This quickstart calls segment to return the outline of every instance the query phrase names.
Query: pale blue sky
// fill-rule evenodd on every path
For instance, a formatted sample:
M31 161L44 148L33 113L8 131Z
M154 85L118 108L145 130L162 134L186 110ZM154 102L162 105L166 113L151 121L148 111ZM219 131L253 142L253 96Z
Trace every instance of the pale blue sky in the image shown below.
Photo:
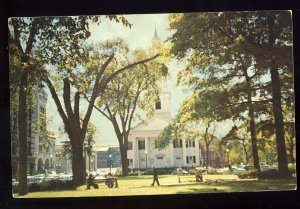
M128 44L130 49L143 48L141 49L147 50L151 45L151 41L154 35L155 27L159 37L163 42L171 33L167 30L168 26L167 14L149 14L147 15L127 15L125 16L131 24L133 24L131 28L126 28L121 24L103 19L103 22L99 26L95 24L90 26L91 36L88 40L90 42L96 42L119 37L125 40ZM93 112L91 119L96 126L97 130L96 135L96 145L117 145L118 142L111 124L108 120L95 110ZM172 116L175 116L176 112L180 106L180 105L186 96L180 88L175 86L177 72L178 72L180 68L175 60L171 62L167 63L171 74L168 82L169 88L171 91L171 106ZM52 98L48 93L47 112L49 120L49 129L58 137L57 142L64 140L59 137L58 128L63 124Z
M147 50L151 45L151 41L154 35L155 27L159 37L162 41L166 40L169 35L167 14L148 14L146 15L125 15L125 18L132 24L133 24L131 28L125 28L122 24L113 22L103 18L103 22L99 25L94 24L90 26L91 36L88 40L90 42L96 42L116 38L118 37L124 39L128 44L130 49L143 48L141 49ZM97 130L96 135L96 145L118 145L118 142L111 124L107 119L94 109L91 119L96 126ZM177 63L174 59L173 61L166 63L169 69L170 75L168 86L171 92L171 115L174 117L181 104L187 95L183 92L181 87L175 87L176 79L178 71L181 69L182 65ZM58 133L58 128L63 124L61 118L57 112L56 107L50 94L48 94L47 110L48 118L50 119L49 126L50 131L54 132L57 137L57 144L62 140ZM227 131L230 125L228 122L216 131L216 135L218 136L224 135Z

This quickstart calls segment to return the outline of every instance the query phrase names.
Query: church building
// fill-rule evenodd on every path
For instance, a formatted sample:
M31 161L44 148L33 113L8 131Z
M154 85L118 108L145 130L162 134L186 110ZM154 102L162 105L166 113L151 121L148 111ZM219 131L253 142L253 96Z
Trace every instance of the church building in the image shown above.
M167 80L165 79L161 82L160 95L160 101L155 103L155 113L152 118L147 119L141 124L136 127L132 128L129 138L128 151L128 161L130 169L143 169L156 167L157 168L191 167L194 167L202 165L202 156L198 141L192 141L176 140L160 151L156 145L156 137L172 122L171 113L171 93L168 87ZM157 44L159 40L156 29L152 44Z

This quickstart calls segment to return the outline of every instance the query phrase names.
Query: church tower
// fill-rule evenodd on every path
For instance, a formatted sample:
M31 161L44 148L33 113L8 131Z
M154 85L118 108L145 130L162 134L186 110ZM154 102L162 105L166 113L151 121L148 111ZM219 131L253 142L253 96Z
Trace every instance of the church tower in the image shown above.
M169 91L167 77L162 77L160 83L159 82L160 91L158 101L156 101L155 106L155 113L164 117L171 119L171 92ZM153 49L158 51L161 45L161 41L157 34L157 31L155 27L155 29L154 36L152 40L152 45Z

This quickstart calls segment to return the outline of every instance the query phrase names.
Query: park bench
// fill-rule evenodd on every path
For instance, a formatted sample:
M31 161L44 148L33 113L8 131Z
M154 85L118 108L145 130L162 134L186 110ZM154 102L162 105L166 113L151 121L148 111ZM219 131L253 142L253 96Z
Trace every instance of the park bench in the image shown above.
M95 183L103 183L109 187L107 188L113 188L113 187L117 188L118 186L118 178L116 177L96 177L94 180Z

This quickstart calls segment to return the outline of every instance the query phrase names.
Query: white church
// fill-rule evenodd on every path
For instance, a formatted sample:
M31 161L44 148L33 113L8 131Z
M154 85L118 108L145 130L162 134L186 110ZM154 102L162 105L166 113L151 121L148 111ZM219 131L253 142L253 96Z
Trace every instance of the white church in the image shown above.
M171 143L165 148L161 150L158 149L155 142L156 138L164 129L164 128L170 124L172 120L171 115L171 93L168 87L167 82L165 79L160 91L160 102L155 103L155 113L153 117L144 121L143 123L138 126L133 128L129 136L128 154L129 169L143 169L156 167L157 168L189 167L196 167L202 165L203 161L198 141L192 141L176 140ZM155 29L155 34L153 40L153 45L159 40Z

